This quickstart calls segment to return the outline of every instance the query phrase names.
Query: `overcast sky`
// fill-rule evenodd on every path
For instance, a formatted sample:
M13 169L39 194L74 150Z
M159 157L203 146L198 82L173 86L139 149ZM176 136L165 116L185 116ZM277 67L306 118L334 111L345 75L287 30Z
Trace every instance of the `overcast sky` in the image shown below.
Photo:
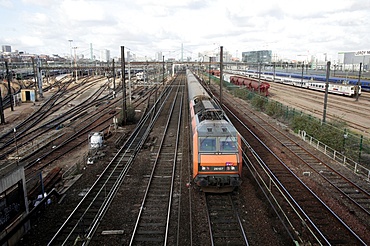
M120 55L120 46L124 46L128 50L140 57L154 57L156 52L162 52L165 57L181 58L181 43L184 47L184 57L191 56L195 59L199 52L216 50L221 44L227 51L240 58L243 51L269 49L280 57L295 58L300 55L327 53L331 56L343 51L370 50L370 0L312 0L308 1L288 0L144 0L0 0L0 45L12 45L12 49L30 53L69 56L71 52L70 45L77 48L77 54L90 57L90 43L92 43L95 55L99 57L99 50L109 49L112 57ZM72 44L67 40L73 40Z

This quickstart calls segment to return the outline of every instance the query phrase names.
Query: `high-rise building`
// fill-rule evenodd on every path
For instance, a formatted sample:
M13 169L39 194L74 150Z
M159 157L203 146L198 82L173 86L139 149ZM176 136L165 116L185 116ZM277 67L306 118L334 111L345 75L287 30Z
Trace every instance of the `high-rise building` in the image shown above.
M163 57L162 52L157 52L156 55L156 60L158 61L162 61L163 59Z
M11 46L9 45L2 45L2 52L9 52L10 54L11 50Z
M272 51L270 50L259 50L257 51L252 51L242 52L242 61L248 63L271 63L272 57Z
M103 49L105 50L101 50L100 53L100 61L105 62L111 61L110 60L110 50Z

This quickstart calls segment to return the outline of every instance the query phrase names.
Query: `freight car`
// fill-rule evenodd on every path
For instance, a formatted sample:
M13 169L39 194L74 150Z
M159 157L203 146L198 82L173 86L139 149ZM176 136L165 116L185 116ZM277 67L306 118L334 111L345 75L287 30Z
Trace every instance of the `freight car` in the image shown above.
M215 76L220 76L220 70L211 69L213 70L209 70L208 73Z
M242 163L242 152L240 135L225 114L222 109L208 94L191 71L187 69L187 82L189 99L191 123L192 149L192 159L193 181L198 186L205 192L229 192L241 185Z
M264 81L260 81L246 77L233 75L231 74L225 74L224 79L226 81L235 85L241 86L245 86L248 89L257 93L259 93L265 96L268 96L269 92L268 91L270 87L269 83Z

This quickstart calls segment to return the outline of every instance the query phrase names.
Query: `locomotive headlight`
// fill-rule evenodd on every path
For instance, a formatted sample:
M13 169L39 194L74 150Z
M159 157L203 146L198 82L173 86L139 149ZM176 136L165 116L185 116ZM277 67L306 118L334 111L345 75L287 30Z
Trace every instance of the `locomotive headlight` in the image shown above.
M231 170L234 171L236 170L235 166L231 166Z
M206 169L206 167L202 166L202 171L205 171Z

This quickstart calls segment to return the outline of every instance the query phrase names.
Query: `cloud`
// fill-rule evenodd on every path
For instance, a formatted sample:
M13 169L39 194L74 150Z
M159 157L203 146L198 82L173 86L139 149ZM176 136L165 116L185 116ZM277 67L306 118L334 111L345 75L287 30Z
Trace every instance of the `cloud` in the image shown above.
M63 1L60 6L61 12L63 14L67 16L65 17L71 21L87 21L89 22L102 21L105 19L106 15L104 9L99 4L99 2L89 1L77 0L79 1L70 0L66 0L68 1Z
M201 51L212 50L221 45L227 50L234 52L239 49L239 55L243 51L262 49L272 49L274 53L292 54L309 51L311 52L334 53L345 50L367 49L370 38L366 35L370 20L370 2L354 0L329 1L313 0L307 2L284 0L277 1L267 0L203 0L185 0L181 1L165 0L138 0L134 1L122 0L16 0L12 1L0 0L0 14L9 24L0 26L0 31L5 38L0 38L0 41L12 40L11 45L20 50L27 48L31 52L45 53L46 48L52 52L69 54L70 44L68 40L74 40L72 45L79 47L78 51L88 50L92 43L95 50L110 49L112 56L120 55L120 46L124 45L133 52L152 56L159 51L172 51L180 49L181 44L194 55ZM25 37L37 37L27 43Z
M0 0L0 6L6 8L10 8L14 7L14 5L12 1L10 0Z

